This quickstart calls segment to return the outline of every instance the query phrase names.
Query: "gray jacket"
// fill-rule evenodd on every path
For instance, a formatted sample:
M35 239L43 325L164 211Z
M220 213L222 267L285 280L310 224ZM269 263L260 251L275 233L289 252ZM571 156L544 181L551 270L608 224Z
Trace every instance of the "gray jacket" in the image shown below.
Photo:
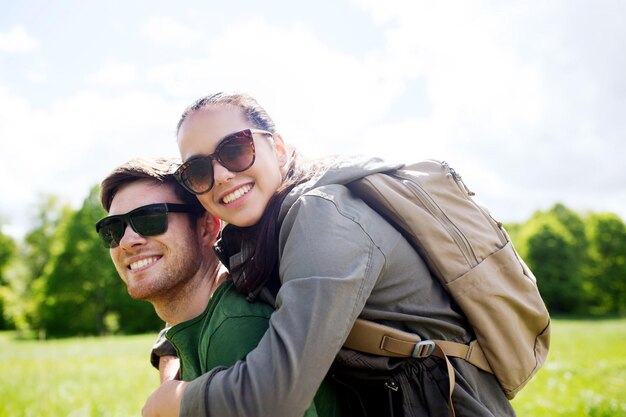
M397 168L378 159L360 160L344 160L319 176L295 188L286 198L281 208L282 223L279 238L279 267L281 286L276 298L276 310L271 316L269 329L256 348L242 361L227 369L218 369L189 383L183 397L180 416L270 416L275 417L302 416L338 354L356 318L362 317L416 333L422 337L468 343L474 335L464 318L453 305L446 291L430 274L422 259L398 231L361 200L354 197L344 184L374 172L383 172ZM454 398L455 409L464 408L472 415L514 415L495 378L461 361L454 360L457 377ZM432 393L432 378L446 382L448 377L429 374L425 377L423 395L441 395L439 391ZM440 405L445 412L447 403L443 395Z

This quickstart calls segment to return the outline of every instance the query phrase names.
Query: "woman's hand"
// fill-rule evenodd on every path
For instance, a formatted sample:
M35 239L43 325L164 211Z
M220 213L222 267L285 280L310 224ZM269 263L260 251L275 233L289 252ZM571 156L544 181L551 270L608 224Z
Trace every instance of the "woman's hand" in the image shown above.
M183 394L187 383L183 381L170 380L165 382L150 395L147 400L142 409L142 417L178 417Z

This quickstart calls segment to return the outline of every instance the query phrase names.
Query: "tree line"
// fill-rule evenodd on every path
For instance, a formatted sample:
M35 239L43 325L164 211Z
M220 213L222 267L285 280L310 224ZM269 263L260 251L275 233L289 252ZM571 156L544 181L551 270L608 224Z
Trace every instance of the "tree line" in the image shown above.
M75 210L53 195L41 195L31 229L20 243L0 231L0 329L14 329L43 338L82 335L125 334L158 331L163 325L149 303L130 298L94 228L95 222L106 214L98 202L99 186L94 186L80 208ZM525 222L505 225L518 251L537 278L539 288L550 312L555 315L601 316L626 314L626 226L620 217L612 213L579 213L561 204L557 204L547 211L537 211Z

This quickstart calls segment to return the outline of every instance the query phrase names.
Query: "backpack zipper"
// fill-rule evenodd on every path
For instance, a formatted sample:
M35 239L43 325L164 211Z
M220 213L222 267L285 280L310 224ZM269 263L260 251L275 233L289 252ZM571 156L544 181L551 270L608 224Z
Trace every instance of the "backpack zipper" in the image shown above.
M417 198L423 205L444 227L460 249L466 260L472 268L478 265L478 260L472 248L467 239L454 223L447 217L443 211L428 193L420 185L401 175L396 173L395 176L399 178L408 188L412 190Z
M471 197L475 195L475 193L469 189L462 179L461 175L456 172L447 162L443 161L441 163L445 170L450 174L461 191L467 195L467 199L481 212L487 221L493 228L497 235L499 236L502 246L506 245L508 243L508 239L502 229L502 223L493 218L490 213L474 201Z

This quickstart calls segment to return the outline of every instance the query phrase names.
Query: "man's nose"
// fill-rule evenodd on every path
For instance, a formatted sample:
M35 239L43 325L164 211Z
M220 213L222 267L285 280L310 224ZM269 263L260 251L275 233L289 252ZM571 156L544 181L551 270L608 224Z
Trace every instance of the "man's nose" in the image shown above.
M130 224L126 224L123 235L120 240L119 245L122 249L127 249L137 245L143 244L146 242L146 238L133 230L132 226Z

